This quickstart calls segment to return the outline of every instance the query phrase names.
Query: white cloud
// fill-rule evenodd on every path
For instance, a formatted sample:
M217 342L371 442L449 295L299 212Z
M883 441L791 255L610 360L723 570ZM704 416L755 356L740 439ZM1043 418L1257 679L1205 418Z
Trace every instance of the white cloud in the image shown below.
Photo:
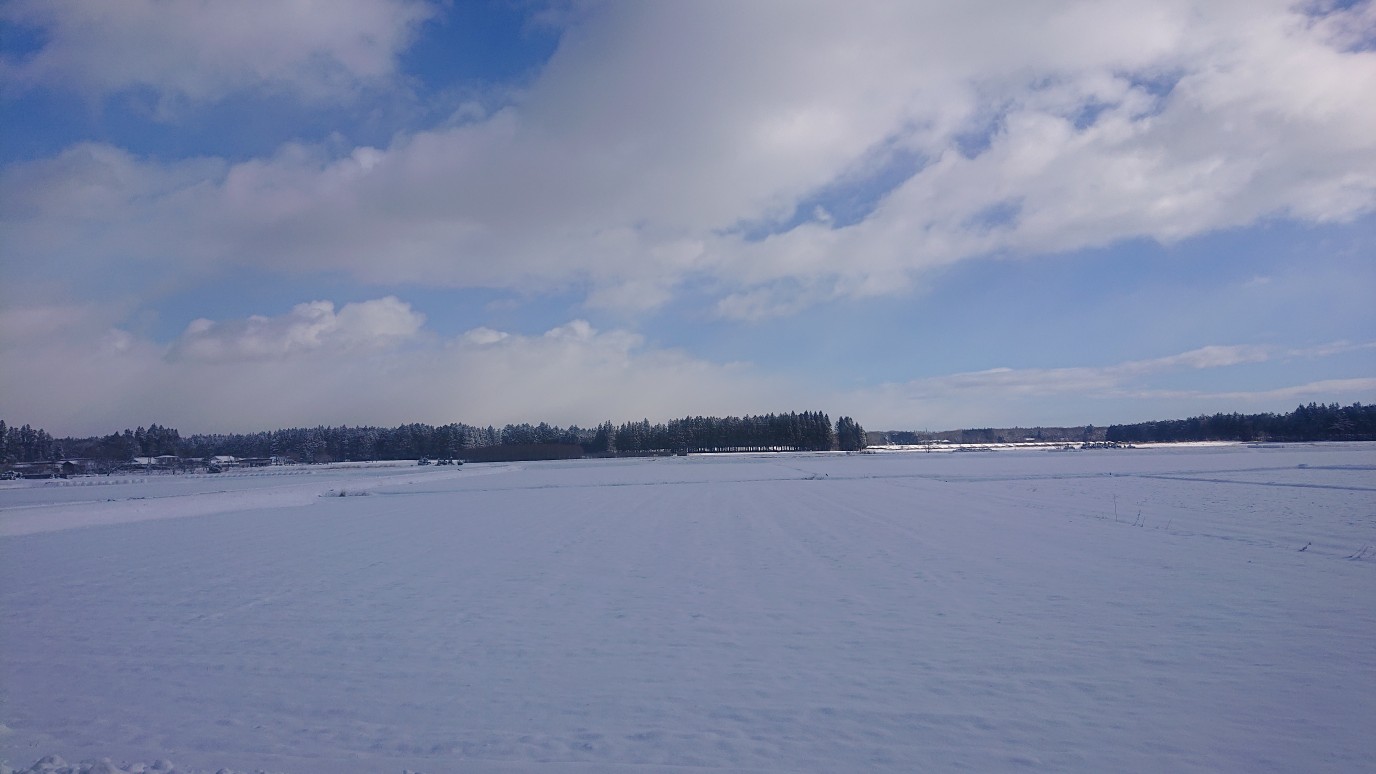
M0 370L5 419L40 424L56 434L104 434L116 429L111 423L161 423L188 432L243 431L318 424L495 423L534 421L591 425L606 419L667 418L662 412L715 414L780 411L781 384L746 365L711 363L675 350L650 347L640 336L624 330L599 330L579 319L532 336L480 327L444 341L421 328L422 318L404 302L390 297L335 307L329 300L299 304L285 315L225 321L195 320L172 345L162 346L125 330L103 326L104 315L79 308L19 308L7 310L0 322L29 321L15 336L0 339L0 360L25 366Z
M1098 367L1035 368L1021 369L1000 368L922 380L911 383L914 388L938 394L954 389L1043 394L1050 392L1066 392L1088 394L1122 388L1143 377L1176 371L1221 368L1244 364L1265 362L1280 357L1328 356L1355 349L1354 345L1338 342L1305 349L1279 350L1269 347L1250 345L1211 345L1181 353L1157 358L1129 361Z
M1170 356L1121 364L1113 368L1124 374L1143 374L1169 370L1181 367L1195 369L1217 368L1247 363L1263 362L1271 358L1272 354L1268 348L1260 346L1238 346L1211 345Z
M751 364L715 362L651 344L629 329L600 330L581 319L531 334L479 327L445 339L425 328L423 317L400 298L387 297L338 306L326 300L300 304L285 314L216 321L198 319L167 346L116 326L111 309L76 305L11 307L0 314L0 361L24 367L0 369L1 408L7 421L31 422L59 434L103 434L128 424L159 422L187 432L241 431L316 424L495 423L538 421L589 426L603 420L758 413L815 408L855 417L873 430L1026 424L1075 424L1107 417L1117 421L1185 416L1207 411L1284 410L1289 400L1373 400L1376 389L1368 363L1351 359L1376 350L1376 342L1330 342L1307 347L1207 346L1172 355L1094 366L1051 368L994 368L850 390L767 372ZM1235 378L1193 380L1222 387L1181 389L1181 378L1261 363L1274 363L1270 383L1292 361L1328 359L1341 366L1300 384L1237 391Z
M787 280L726 295L717 302L713 311L719 317L736 320L755 321L790 316L803 310L820 299L831 295L813 284L805 287Z
M510 334L505 332L492 329L484 326L467 331L462 334L462 340L470 344L481 346L495 344L509 338Z
M1286 355L1291 358L1313 358L1330 357L1335 355L1376 350L1376 342L1352 342L1343 340L1312 347L1287 350Z
M12 87L38 86L74 89L97 97L132 89L150 89L166 102L215 100L237 91L263 89L282 91L311 100L335 100L352 96L361 87L385 81L395 74L397 56L408 45L419 24L434 13L433 7L419 0L238 0L226 3L203 0L10 0L0 12L6 22L39 29L45 43L30 56L3 62L3 75Z
M1247 405L1262 402L1272 403L1282 400L1335 400L1339 397L1367 397L1376 394L1376 378L1355 378L1322 380L1267 390L1245 391L1219 391L1213 392L1195 391L1147 390L1136 393L1134 397L1145 399L1180 399L1242 402Z
M7 307L0 309L0 344L11 346L23 343L38 344L60 339L66 331L73 328L87 330L113 322L112 316L105 310L96 307L71 304L54 304Z
M1315 21L1283 2L1158 3L817 5L600 4L579 15L540 77L506 108L458 125L401 134L390 145L337 155L323 148L287 144L273 157L237 163L137 159L110 147L83 144L53 159L8 168L0 182L0 233L9 251L60 266L110 272L135 260L164 279L211 266L346 272L365 282L520 288L529 292L587 286L589 305L644 310L666 302L684 278L707 277L721 293L720 314L745 318L794 313L816 299L904 292L922 271L979 255L1069 250L1138 236L1168 241L1277 216L1317 222L1350 220L1376 208L1376 53L1348 46L1354 30L1373 30L1370 13L1351 10ZM787 223L797 207L829 209L815 198L835 185L862 187L877 163L900 151L928 161L857 224L822 218L756 242L743 238L739 224ZM388 58L420 11L390 4L344 17L376 19L382 31L374 48L331 54L362 78L388 71ZM350 40L352 26L325 39Z
M168 355L174 359L188 359L214 362L282 358L304 353L320 351L330 353L387 347L413 337L419 332L425 317L395 297L345 304L337 313L331 301L315 301L296 305L288 314L278 317L253 316L243 320L219 323L203 318L193 320L171 347Z

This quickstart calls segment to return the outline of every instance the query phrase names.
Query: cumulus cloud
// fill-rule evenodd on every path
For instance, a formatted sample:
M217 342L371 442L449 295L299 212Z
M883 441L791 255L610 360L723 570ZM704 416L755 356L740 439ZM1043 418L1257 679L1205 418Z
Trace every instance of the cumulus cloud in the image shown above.
M11 0L0 9L0 18L9 23L38 30L43 46L26 56L5 60L0 71L13 88L39 86L75 89L97 97L133 89L148 89L168 101L216 100L236 91L262 89L282 91L312 100L335 100L352 96L359 88L392 77L398 54L408 45L420 23L435 13L432 6L419 0L242 0L226 3L197 0L122 0L116 3L85 0Z
M218 323L204 318L193 320L171 347L168 357L212 361L227 361L282 358L304 353L320 351L329 353L386 347L412 337L422 328L425 317L394 296L385 298L346 304L337 312L332 301L320 301L298 304L288 314L277 317L253 316L243 320Z
M1062 251L1139 237L1169 242L1274 216L1326 223L1360 217L1376 208L1376 52L1352 42L1376 30L1368 10L1295 7L1291 2L1124 2L1090 4L924 3L841 5L654 3L599 3L574 16L557 51L530 87L501 109L451 125L402 133L384 147L348 150L290 143L272 157L239 162L144 160L98 144L5 170L0 181L0 238L42 260L107 272L136 260L173 275L209 265L347 273L362 281L550 290L587 287L589 305L644 310L665 303L684 279L702 279L719 291L719 316L753 318L793 314L817 300L904 292L922 272L972 257ZM368 7L383 17L377 51L392 50L421 12L410 3ZM871 202L842 219L830 213L845 195ZM358 77L387 70L383 59L359 54Z
M601 329L577 319L534 334L479 326L451 337L436 336L406 301L387 297L337 306L329 301L303 302L284 314L229 320L197 320L168 345L116 325L117 310L79 305L17 306L0 311L0 361L24 365L0 370L0 408L7 420L38 422L57 434L98 434L117 430L109 422L166 424L187 432L242 431L313 424L492 423L539 421L587 426L606 420L817 409L856 417L872 429L948 428L1036 422L1072 424L1095 420L1096 407L1115 406L1118 420L1183 416L1208 410L1278 410L1289 400L1373 400L1376 383L1351 356L1376 351L1376 341L1339 341L1298 348L1247 345L1209 346L1166 356L1101 365L1054 368L995 368L854 389L771 374L752 364L717 362L653 344L629 329ZM1244 390L1180 386L1179 377L1266 363L1326 359L1347 364L1337 373L1295 384Z
M109 421L158 422L188 432L240 431L315 424L494 423L537 421L591 425L607 419L666 418L662 411L717 414L780 410L781 384L745 364L713 363L676 350L650 347L641 336L625 330L600 330L579 319L533 335L479 327L445 340L423 330L423 318L400 299L389 297L335 307L330 301L303 302L284 315L223 321L196 320L169 346L105 324L106 315L78 307L24 307L7 310L0 322L22 324L17 335L0 338L0 359L25 367L0 369L0 388L7 420L40 421L54 433L110 433Z

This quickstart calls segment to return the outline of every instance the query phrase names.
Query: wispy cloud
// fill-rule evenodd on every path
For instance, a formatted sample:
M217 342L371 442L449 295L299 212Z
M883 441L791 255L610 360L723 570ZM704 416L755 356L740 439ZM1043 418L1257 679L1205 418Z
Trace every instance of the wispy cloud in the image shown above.
M1213 345L1169 356L1094 367L1034 368L1014 369L1005 367L916 380L899 387L911 398L946 398L955 393L995 393L1008 396L1065 393L1092 395L1120 389L1139 377L1185 369L1219 368L1245 363L1263 362L1274 356L1268 348L1255 346L1230 346Z
M1191 391L1169 390L1144 390L1134 393L1133 397L1151 400L1162 399L1177 399L1230 401L1247 404L1282 400L1319 398L1325 400L1350 399L1354 397L1376 395L1376 378L1351 378L1322 380L1266 390L1244 391Z
M1200 371L1299 358L1324 358L1376 348L1376 342L1333 342L1300 349L1246 345L1212 345L1169 356L1103 365L1055 368L998 368L925 378L856 391L849 396L849 403L867 406L877 420L895 424L895 430L909 420L954 426L971 423L1027 422L1027 416L1054 413L1070 422L1089 422L1093 404L1127 400L1138 403L1138 412L1152 405L1163 405L1162 411L1172 411L1164 402L1192 400L1196 406L1230 400L1254 403L1305 396L1349 399L1370 398L1376 381L1365 377L1318 380L1299 385L1261 390L1194 390L1162 389L1152 386L1152 378L1188 371ZM1070 398L1075 409L1066 411L1065 400ZM1048 412L1049 405L1061 406Z

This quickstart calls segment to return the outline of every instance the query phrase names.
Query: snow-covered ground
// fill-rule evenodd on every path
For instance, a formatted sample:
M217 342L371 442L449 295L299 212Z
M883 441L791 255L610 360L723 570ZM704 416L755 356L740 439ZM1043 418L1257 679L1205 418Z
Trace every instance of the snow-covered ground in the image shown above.
M1376 771L1376 445L1330 445L964 454L778 455L338 469L291 476L151 477L135 483L52 487L32 481L0 492L0 761L18 770L355 772L848 771Z

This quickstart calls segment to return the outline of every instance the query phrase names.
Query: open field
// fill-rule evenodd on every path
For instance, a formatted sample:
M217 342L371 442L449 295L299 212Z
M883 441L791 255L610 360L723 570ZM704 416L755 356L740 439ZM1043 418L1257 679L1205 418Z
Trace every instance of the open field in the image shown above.
M379 772L818 771L1348 772L1376 770L1376 444L957 454L772 455L319 470L279 476L151 477L138 483L51 487L32 481L0 492L0 760L22 770L44 755L137 762L171 759L180 771Z

